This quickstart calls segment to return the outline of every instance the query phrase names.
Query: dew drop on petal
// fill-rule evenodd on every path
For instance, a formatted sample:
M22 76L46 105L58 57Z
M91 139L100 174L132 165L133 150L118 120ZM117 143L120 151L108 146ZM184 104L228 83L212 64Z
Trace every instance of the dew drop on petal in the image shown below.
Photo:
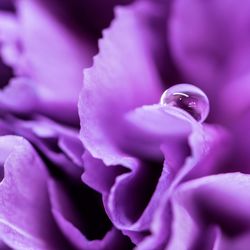
M197 121L202 122L207 118L209 111L209 101L206 95L202 90L195 86L190 84L179 84L171 87L164 92L161 97L160 104L164 106L168 105L176 107L183 110L188 113Z

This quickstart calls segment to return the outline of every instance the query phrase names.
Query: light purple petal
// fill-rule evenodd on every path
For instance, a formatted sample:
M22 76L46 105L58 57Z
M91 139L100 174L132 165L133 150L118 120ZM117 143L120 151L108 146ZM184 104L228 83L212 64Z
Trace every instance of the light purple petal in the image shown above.
M185 114L181 110L176 108L158 105L152 105L148 106L143 106L127 113L124 118L123 131L124 135L118 143L123 150L133 156L147 160L157 160L163 159L161 146L167 141L170 149L178 151L178 154L174 154L174 157L182 157L183 150L174 149L181 141L186 140L187 136L191 133L192 127L197 123L190 117L185 117Z
M32 77L37 84L41 84L41 88L47 89L48 93L48 98L53 92L53 99L61 98L66 101L72 101L72 97L77 98L82 81L82 70L84 66L89 65L91 53L91 46L84 40L79 41L64 28L50 15L47 12L37 1L23 0L17 2L18 11L20 23L21 36L21 40L23 43L26 57L30 64ZM54 95L55 91L57 91L58 95ZM67 64L64 63L66 59Z
M153 106L145 106L129 113L127 116L127 121L130 125L128 131L124 130L125 136L129 142L133 142L135 149L139 148L142 159L139 165L131 167L130 172L121 175L117 177L108 197L106 208L116 226L124 230L139 231L137 232L148 230L154 212L157 208L162 195L167 190L175 175L179 170L188 154L185 153L186 149L185 140L187 144L187 139L192 130L192 122L180 114L174 109L165 109L158 104ZM172 159L168 158L163 166L164 153L161 148L163 147L172 149L171 155ZM138 150L130 153L138 157ZM174 121L177 126L169 126ZM182 152L179 155L175 152Z
M11 112L27 114L38 110L40 105L38 96L36 91L37 91L31 83L29 79L25 78L12 78L9 83L9 84L4 87L0 92L0 103L1 109L6 111L7 112L11 111Z
M20 34L18 28L17 19L14 13L5 12L1 11L0 14L0 30L1 52L1 56L3 61L8 65L14 68L18 71L17 67L22 64L22 60L21 49L18 45L18 41Z
M4 175L1 182L0 191L1 194L0 199L0 223L1 239L7 244L15 249L53 249L62 247L63 239L54 222L50 210L50 206L47 191L47 180L48 176L43 164L29 143L21 137L9 136L2 136L0 140L1 155L0 159L4 169Z
M188 136L186 139L191 151L185 158L185 154L182 158L174 157L181 150L175 152L170 150L167 146L168 141L166 140L165 145L163 144L162 149L165 157L164 168L168 170L171 174L171 181L166 189L160 193L160 200L158 200L157 210L153 216L151 226L152 235L144 239L144 241L139 245L138 249L147 250L151 249L153 245L157 249L161 249L161 246L165 244L169 233L169 223L171 219L168 203L171 194L178 186L181 182L202 176L205 176L212 173L216 173L225 170L220 167L228 152L227 148L231 144L227 134L219 127L208 126L208 125L201 126L193 124L192 132ZM155 192L158 192L157 188Z
M87 39L79 38L75 36L61 24L37 1L23 0L16 2L17 6L17 17L12 14L1 14L0 23L0 38L2 45L2 53L6 63L12 66L18 76L29 78L28 82L32 83L32 87L37 99L37 103L30 102L30 106L37 111L70 122L74 122L78 119L76 107L78 96L82 83L82 72L83 68L90 65L92 57L94 53L91 43ZM61 114L63 109L65 114ZM23 88L24 93L26 88ZM18 95L15 96L18 100Z
M153 56L154 45L150 37L151 33L148 23L152 17L154 10L154 5L142 2L127 8L116 8L116 17L110 28L104 31L104 39L100 40L99 47L100 51L94 60L94 66L84 72L84 87L80 96L79 109L79 113L81 121L81 139L86 147L93 156L102 159L107 165L114 165L118 164L129 165L127 155L123 153L114 145L116 138L120 136L120 127L124 113L142 105L158 102L161 93L159 80L156 73Z
M203 126L190 117L186 116L176 108L154 105L152 106L144 106L128 113L126 116L126 130L123 130L128 142L133 143L134 148L130 148L129 154L135 157L140 156L142 160L138 161L138 165L125 166L131 171L123 173L117 171L120 169L116 166L107 166L105 171L105 165L99 160L91 159L91 157L85 157L86 172L83 175L83 181L100 192L104 193L104 202L107 212L113 223L127 235L136 243L142 240L150 226L152 220L155 212L158 208L164 196L169 195L179 183L185 179L196 178L211 173L217 172L220 164L216 164L225 156L224 144L228 143L228 136L221 128L205 125ZM98 170L101 170L102 174L98 177ZM164 202L161 206L165 207ZM116 177L114 183L114 174ZM114 171L116 167L117 172Z
M81 175L82 171L82 160L81 158L84 150L80 141L78 137L78 131L72 128L66 126L62 126L45 117L38 116L31 120L23 120L15 118L16 117L8 116L4 121L6 129L10 133L22 136L26 138L36 146L38 150L42 153L45 158L54 164L62 170L73 176L77 176Z
M90 153L86 151L85 152L83 157L84 165L84 172L82 176L82 181L89 186L95 190L103 194L104 195L110 192L111 187L112 187L115 182L116 177L124 173L129 171L129 169L119 166L108 166L108 167L100 160L92 157Z

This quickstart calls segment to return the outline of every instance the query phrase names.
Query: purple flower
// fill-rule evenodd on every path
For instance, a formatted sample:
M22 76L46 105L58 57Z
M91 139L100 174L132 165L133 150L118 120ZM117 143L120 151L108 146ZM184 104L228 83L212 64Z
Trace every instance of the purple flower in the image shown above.
M0 249L63 249L101 250L118 249L157 250L166 249L176 250L195 249L246 249L250 242L249 227L249 148L250 142L247 130L249 126L248 69L248 0L241 5L217 0L206 2L199 0L156 1L138 0L131 4L116 8L116 4L128 4L130 0L82 1L47 1L17 0L13 6L5 2L1 2L0 22L1 78L0 105L0 157L2 164L0 192Z
M228 135L219 125L209 125L199 123L193 119L187 119L178 113L178 109L169 105L165 106L157 104L165 88L173 81L191 81L207 90L210 96L218 88L215 80L208 82L206 73L223 81L217 74L205 71L211 68L199 69L196 75L194 71L203 65L198 63L197 67L193 66L198 55L202 57L206 47L193 58L187 56L187 68L195 77L188 77L186 72L181 67L184 60L171 71L166 68L174 67L174 57L172 53L183 52L180 47L185 45L185 40L168 45L167 41L173 39L171 31L178 35L179 28L175 28L174 24L177 17L174 11L167 15L167 8L176 8L177 3L167 6L144 1L127 7L116 10L116 18L109 29L104 32L104 37L99 44L100 52L94 59L94 66L84 72L84 86L80 96L79 111L81 122L81 139L87 151L84 156L84 163L85 171L82 178L84 182L96 190L102 193L106 210L114 225L130 238L139 249L168 249L175 234L171 227L176 222L181 231L181 218L177 223L170 205L181 182L192 183L191 180L212 174L217 174L225 171L245 171L245 165L233 166L228 161L231 157L231 141L234 149L235 129L229 127L234 123L221 122L221 117L212 117L208 120L225 125L232 135ZM212 113L215 107L221 108L225 99L215 100L217 93L212 98ZM191 228L187 233L195 245L197 240ZM227 233L219 221L215 221L222 235ZM162 63L165 57L165 75L162 74ZM226 199L230 200L230 191L225 193ZM216 59L216 54L210 52L209 57ZM244 155L239 162L247 163ZM188 243L184 243L183 249L189 249ZM213 220L208 213L206 220ZM229 88L230 84L224 83L225 88ZM238 145L246 144L243 139ZM176 235L181 237L181 232L177 231ZM245 246L245 241L240 242L241 246ZM168 33L166 24L171 27ZM197 237L201 237L202 228ZM208 202L215 202L208 197ZM170 249L180 249L176 246ZM183 7L183 12L188 9ZM182 241L177 237L177 242ZM180 5L183 1L177 1ZM198 227L202 223L198 221ZM238 235L242 234L239 229Z

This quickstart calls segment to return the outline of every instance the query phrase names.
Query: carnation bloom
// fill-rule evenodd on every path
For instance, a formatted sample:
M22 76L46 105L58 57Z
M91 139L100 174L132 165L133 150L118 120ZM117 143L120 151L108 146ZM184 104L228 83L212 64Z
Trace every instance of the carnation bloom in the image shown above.
M211 61L216 61L217 54L207 48L206 39L212 39L211 43L216 47L216 36L202 34L200 41L195 38L200 32L189 33L191 41L186 41L189 37L181 38L187 30L183 14L177 15L178 11L189 12L190 8L185 8L184 1L174 1L170 4L141 1L128 7L116 9L116 18L109 29L104 32L104 37L99 43L99 53L94 59L94 66L84 72L84 85L80 96L79 111L81 122L81 139L87 151L84 156L85 171L82 178L85 183L102 193L106 210L113 223L136 244L138 249L188 249L196 246L202 234L201 220L196 221L198 229L188 228L189 225L181 225L181 215L186 212L181 209L178 222L172 209L175 205L175 190L179 190L180 183L187 182L186 187L193 185L190 180L226 171L246 171L247 157L234 157L241 164L236 166L230 163L230 142L233 142L233 148L238 145L246 149L247 143L243 140L235 144L235 128L229 118L225 119L227 111L219 117L217 112L222 110L226 98L217 99L217 86L218 80L225 90L233 87L222 78L223 72L216 73L208 71L212 68L203 56L206 50ZM180 80L196 84L206 90L211 100L211 116L208 120L226 125L226 129L213 125L202 124L192 119L187 119L179 114L178 110L169 105L163 106L158 104L161 96L166 87ZM240 237L241 229L228 237L222 221L212 221L220 234L219 250L225 248L227 239L234 241L234 237ZM194 20L200 11L194 9L205 3L199 1L192 1L195 14L190 14L191 24L198 25ZM237 178L228 178L237 189L239 179L245 178L241 175ZM232 189L225 191L225 202L230 201ZM236 246L244 247L247 241L240 239ZM191 237L182 245L174 245L182 243L182 237ZM199 24L199 31L204 32L206 25ZM208 204L216 201L209 199L213 192L208 192ZM231 120L241 110L236 107ZM199 180L206 186L207 179L205 177ZM193 53L187 46L194 47L194 53L190 55L184 53ZM227 207L221 206L218 217ZM208 212L206 220L213 219ZM216 190L216 182L208 185L215 186L213 190ZM201 50L195 43L201 42ZM217 11L216 7L212 6L213 11ZM229 129L230 135L224 130ZM241 104L236 100L235 105ZM165 64L165 71L161 68ZM225 69L230 70L225 64ZM181 29L186 30L180 33Z
M245 249L250 243L249 228L249 159L245 155L249 147L248 135L242 135L242 130L249 126L249 101L235 98L236 93L246 92L248 77L248 38L246 30L248 20L247 9L233 2L223 9L225 3L217 0L208 3L198 0L191 0L187 8L185 0L165 1L135 0L133 4L122 7L115 7L115 16L110 26L103 31L103 37L96 43L101 32L111 21L113 8L118 1L106 0L106 4L95 1L45 1L19 0L15 2L16 11L6 2L0 15L0 41L4 75L0 99L1 116L0 127L0 157L2 164L0 192L0 249L79 249L86 250L127 249L152 250L169 249L173 250L200 249ZM229 26L233 15L234 27ZM218 46L223 38L224 47ZM205 121L210 107L210 116ZM229 103L227 97L235 101ZM244 173L231 173L236 170ZM10 83L3 82L10 78Z

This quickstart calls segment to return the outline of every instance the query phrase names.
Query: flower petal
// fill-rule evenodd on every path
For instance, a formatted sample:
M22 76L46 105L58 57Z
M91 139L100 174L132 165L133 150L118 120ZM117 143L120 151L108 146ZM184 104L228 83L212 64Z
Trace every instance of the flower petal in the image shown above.
M94 157L102 159L108 165L117 165L115 164L129 165L127 155L122 153L114 144L115 137L120 135L120 124L122 115L126 112L144 104L151 104L158 101L161 93L159 80L157 77L153 56L154 45L150 39L151 29L148 25L153 18L154 6L149 3L141 2L130 7L116 9L117 16L109 29L104 32L104 39L100 40L99 47L100 51L94 60L94 66L84 72L84 86L80 96L79 107L79 114L81 121L81 139L85 147Z
M18 119L12 116L7 116L3 122L5 125L6 130L10 133L25 137L27 139L35 145L37 149L43 156L43 158L52 163L53 167L59 168L64 171L70 175L75 176L79 176L82 172L82 160L81 158L84 150L80 141L78 138L78 133L75 129L68 127L60 125L47 118L41 116L37 116L30 120L24 120Z
M13 14L1 14L0 23L0 38L2 45L2 53L6 63L12 66L17 76L28 78L28 82L32 84L31 88L35 94L37 100L36 103L30 102L30 106L37 111L67 122L72 123L78 121L76 106L80 89L82 84L82 69L90 65L93 54L95 53L90 41L86 38L80 38L72 33L60 23L37 1L22 0L16 2L18 17ZM65 111L63 116L61 110ZM22 92L26 91L25 87ZM17 94L16 98L19 99Z
M29 143L20 137L10 136L0 137L1 162L4 166L4 175L0 187L0 201L1 205L0 210L0 223L1 239L10 246L16 249L50 249L65 248L60 244L64 241L54 222L50 210L50 206L47 191L47 180L48 176L44 166Z
M169 224L171 220L171 214L169 206L169 199L171 195L178 186L179 184L188 180L208 175L209 174L224 171L221 166L224 159L228 152L227 147L230 141L227 133L219 127L205 125L201 127L194 126L191 132L186 139L190 148L191 153L181 158L175 158L176 153L172 155L170 150L166 146L168 139L162 147L163 152L165 157L164 168L168 170L172 174L171 181L166 189L162 192L161 192L157 207L153 216L151 226L151 235L147 237L139 244L138 249L143 250L149 250L153 246L157 249L162 249L161 247L166 244L169 233ZM181 152L180 150L176 152Z
M105 166L101 161L87 158L87 166L85 161L86 171L83 175L83 181L85 181L97 190L103 193L105 208L115 226L120 229L136 243L140 242L149 228L154 214L162 202L162 198L167 194L169 196L176 186L182 181L217 172L220 164L216 164L225 156L224 144L228 143L228 135L220 128L206 125L202 125L174 107L163 107L160 105L144 106L126 114L126 125L123 130L124 136L127 140L129 144L124 145L123 150L135 159L139 159L135 165L126 166L129 171L119 172L119 166L106 166L105 172ZM100 169L104 174L100 175L92 173Z
M87 188L80 182L78 186L74 191L70 193L65 186L65 182L59 183L61 182L50 180L49 190L53 214L59 226L64 234L77 249L87 249L91 250L106 249L130 249L131 243L115 229L110 227L112 226L105 216L103 208L101 205L101 198L94 191ZM77 212L77 205L74 201L73 196L77 196L77 201L78 205L81 204ZM72 185L68 188L73 190ZM82 202L78 200L82 198Z
M86 150L83 157L84 165L84 172L82 176L82 181L89 186L95 190L105 195L106 194L108 193L115 182L116 177L129 171L127 170L129 169L119 166L108 166L108 167L100 160L92 157L90 153Z
M217 225L227 237L222 236L216 243L217 245L217 249L226 249L227 244L231 241L230 249L244 249L245 245L250 240L248 231L250 220L249 205L249 175L246 175L238 173L231 173L205 177L184 184L178 188L173 196L172 201L174 218L172 226L172 231L169 245L167 249L176 249L176 244L180 244L180 237L180 224L186 228L185 235L193 235L188 244L182 239L183 247L179 247L178 249L186 249L186 247L197 243L197 239L202 236L209 225ZM193 229L188 222L189 220L194 226L196 230Z
M170 20L168 24L169 31L168 38L170 42L172 54L181 72L188 81L193 82L205 90L209 98L213 112L211 115L218 120L225 121L225 114L230 117L230 112L228 107L230 98L227 94L226 86L232 82L236 81L243 76L249 73L249 59L250 51L248 30L250 18L249 20L250 0L245 0L239 4L234 1L225 1L215 0L207 2L200 0L184 1L186 0L178 0L173 2ZM234 105L233 110L237 109L237 105L241 108L242 103L241 98L234 97ZM234 91L238 91L236 85ZM221 106L225 107L221 110Z

